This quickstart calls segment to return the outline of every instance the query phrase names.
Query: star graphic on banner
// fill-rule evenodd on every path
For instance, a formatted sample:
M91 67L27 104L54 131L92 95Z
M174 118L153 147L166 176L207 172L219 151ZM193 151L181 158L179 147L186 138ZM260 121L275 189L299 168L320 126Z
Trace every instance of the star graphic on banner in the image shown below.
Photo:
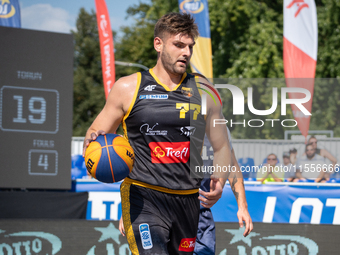
M114 225L111 223L106 227L99 227L93 228L96 230L102 232L102 236L100 238L98 242L101 242L111 238L112 239L118 244L120 244L119 237L120 233L118 229L116 229Z
M235 243L239 241L243 241L245 243L250 247L251 247L251 242L252 242L250 238L256 236L260 235L260 234L253 232L252 232L246 237L243 236L244 230L244 226L243 228L235 229L225 229L225 231L233 235L235 235L234 236L230 242L230 244L231 244Z
M2 0L2 5L4 5L6 3L10 4L10 1L8 0Z

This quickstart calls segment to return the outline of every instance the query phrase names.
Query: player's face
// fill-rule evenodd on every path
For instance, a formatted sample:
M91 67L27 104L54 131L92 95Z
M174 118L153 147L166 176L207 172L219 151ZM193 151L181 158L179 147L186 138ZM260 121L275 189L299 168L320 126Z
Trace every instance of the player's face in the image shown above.
M166 70L172 73L177 74L183 74L186 70L192 55L193 47L195 43L192 37L186 35L178 34L176 35L166 35L164 38L162 51L160 53L160 57L163 65Z

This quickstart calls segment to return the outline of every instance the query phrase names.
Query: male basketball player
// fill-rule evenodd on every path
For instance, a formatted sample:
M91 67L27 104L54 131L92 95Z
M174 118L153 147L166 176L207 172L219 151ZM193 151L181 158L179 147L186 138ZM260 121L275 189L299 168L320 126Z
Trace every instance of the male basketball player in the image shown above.
M121 121L125 136L129 141L135 152L135 161L133 170L121 185L122 209L125 229L130 249L133 254L193 254L197 230L199 210L198 189L200 185L200 176L193 176L192 169L202 165L200 154L205 133L207 134L214 150L214 164L221 166L230 166L232 162L226 126L222 125L213 126L213 120L223 118L220 105L215 105L212 99L207 99L207 116L201 114L201 98L194 77L186 72L198 32L197 28L192 17L187 14L170 13L162 17L155 26L154 47L158 54L157 64L153 69L121 78L115 83L103 109L92 124L86 134L84 145L84 152L91 140L95 140L98 135L105 133L114 133ZM226 172L215 173L211 186L211 192L206 198L201 200L209 205L210 201L218 200L227 177ZM192 132L182 132L189 128Z

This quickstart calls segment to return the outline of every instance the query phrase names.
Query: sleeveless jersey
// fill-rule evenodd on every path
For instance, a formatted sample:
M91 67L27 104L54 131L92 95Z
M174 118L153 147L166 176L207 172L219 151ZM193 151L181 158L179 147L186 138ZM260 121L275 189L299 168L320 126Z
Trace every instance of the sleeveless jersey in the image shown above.
M135 156L135 160L132 172L128 175L130 179L151 185L173 190L182 190L199 189L201 178L190 173L190 165L193 171L195 166L202 166L201 152L205 131L205 119L201 113L201 98L199 90L196 85L195 76L185 73L179 84L172 90L160 82L151 69L138 74L138 79L133 101L122 122L125 136L129 141L134 150Z

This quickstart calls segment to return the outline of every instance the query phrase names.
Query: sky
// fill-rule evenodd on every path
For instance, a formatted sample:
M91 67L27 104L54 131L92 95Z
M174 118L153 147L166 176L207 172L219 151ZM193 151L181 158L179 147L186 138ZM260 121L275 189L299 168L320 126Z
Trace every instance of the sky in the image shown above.
M92 8L95 12L95 0L19 0L21 12L21 27L28 29L47 31L53 32L70 33L70 30L76 30L76 21L80 8L84 8L88 12L90 12ZM106 0L108 11L110 18L112 30L118 32L118 36L122 36L118 29L123 25L127 26L133 24L134 20L131 18L126 19L126 11L130 6L137 5L141 2L146 3L152 2L150 0Z

